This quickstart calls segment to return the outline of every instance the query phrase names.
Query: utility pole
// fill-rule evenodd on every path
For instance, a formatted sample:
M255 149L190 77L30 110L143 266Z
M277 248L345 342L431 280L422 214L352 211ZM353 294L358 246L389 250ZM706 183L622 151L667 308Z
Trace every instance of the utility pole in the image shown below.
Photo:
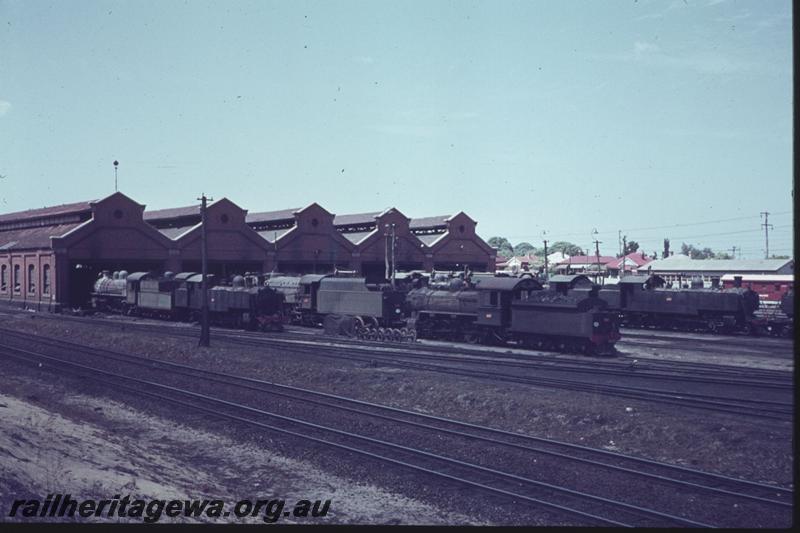
M774 227L768 223L768 218L769 212L761 212L760 214L764 216L764 222L762 226L765 230L765 259L769 259L769 252L768 235L769 229L771 229Z
M624 254L625 245L623 244L623 240L621 232L621 230L618 230L618 246L620 246L620 256L623 256Z
M395 254L396 240L395 225L393 222L391 225L391 284L393 289L395 286L396 271Z
M546 284L548 277L548 247L547 249L548 242L546 238L543 240L544 244L544 281Z
M272 273L274 274L276 270L277 266L278 258L278 254L277 231L274 231L273 234L274 254L273 258L273 262Z
M594 243L595 243L596 251L597 268L597 272L596 276L595 283L597 283L600 275L600 263L599 248L599 244L603 241L595 240Z
M113 162L115 177L115 192L119 191L118 190L118 176L117 171L119 163L116 159Z
M387 281L390 279L389 260L390 262L389 242L390 238L389 231L389 224L385 224L385 278Z
M596 236L599 232L594 228L592 233L594 237L594 241L596 249L596 255L597 267L595 277L595 283L598 283L600 272L599 246L599 243L602 241L597 240Z
M208 302L207 242L206 213L208 200L214 200L211 198L207 198L204 193L197 199L201 201L201 266L202 270L201 285L201 332L199 346L210 347L209 311Z
M732 251L732 256L735 260L736 256L736 250L738 249L740 249L736 247L738 246L733 245L731 249L728 250Z

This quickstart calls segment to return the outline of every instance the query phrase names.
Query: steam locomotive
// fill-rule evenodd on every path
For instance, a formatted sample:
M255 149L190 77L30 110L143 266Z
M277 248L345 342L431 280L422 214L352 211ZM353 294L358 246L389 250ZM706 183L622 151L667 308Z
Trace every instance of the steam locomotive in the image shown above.
M457 278L442 282L433 282L427 287L410 290L407 299L411 313L410 325L415 327L420 337L435 338L474 343L493 343L500 344L513 341L530 348L603 354L614 352L614 343L620 338L616 314L606 310L606 303L598 297L598 286L582 275L553 277L547 290L538 281L530 277L503 277L479 275L471 278Z
M371 339L396 340L418 337L473 343L503 343L511 341L533 348L600 353L613 353L613 345L620 338L616 314L605 310L605 303L598 296L598 288L584 276L565 276L554 278L549 289L545 289L538 281L530 277L502 277L489 274L439 273L426 283L424 275L408 276L395 288L388 284L368 284L364 278L335 277L331 275L279 276L267 280L266 285L284 293L288 316L298 323L323 325L330 332Z
M190 272L175 274L166 271L162 277L148 272L129 273L123 270L111 273L107 271L102 272L94 284L91 295L93 309L120 312L133 315L180 320L199 320L202 302L201 274ZM283 330L283 295L264 285L259 275L247 274L243 276L234 276L229 284L218 283L213 275L207 275L209 319L212 324L253 330L278 331Z
M749 289L738 287L729 289L705 288L678 289L664 288L664 280L659 276L632 275L621 278L618 284L604 286L599 293L600 297L607 302L609 309L619 313L623 325L633 327L649 327L690 331L724 332L728 333L739 331L750 333L753 329L753 317L760 304L758 294Z

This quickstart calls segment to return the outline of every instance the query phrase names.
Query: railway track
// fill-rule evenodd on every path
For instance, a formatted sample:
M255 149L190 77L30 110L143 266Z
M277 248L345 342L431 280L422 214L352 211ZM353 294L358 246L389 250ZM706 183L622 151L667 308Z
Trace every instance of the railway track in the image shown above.
M699 332L686 332L640 328L629 328L625 327L619 329L623 338L644 338L658 340L672 341L676 340L697 342L709 344L738 347L745 346L751 348L762 348L769 349L774 348L792 350L793 340L779 337L769 337L746 335L723 335Z
M365 347L378 347L389 350L400 350L441 354L457 354L468 357L490 359L500 365L508 364L506 360L523 362L531 366L548 364L563 369L579 370L589 368L598 375L609 369L612 374L645 377L651 372L651 378L657 374L663 379L672 379L671 375L675 375L677 379L712 382L725 377L736 377L741 378L738 382L729 384L751 385L775 381L785 388L792 385L790 373L786 371L682 361L646 359L636 360L627 357L611 359L582 356L568 358L561 354L524 349L517 347L480 347L465 344L445 345L424 341L409 345L392 342L366 341L337 336L333 337L320 334L319 330L311 328L292 328L287 331L268 337L274 341L287 340L311 340L363 349ZM183 336L196 335L194 326L154 321L146 325L120 317L116 319L62 315L36 314L37 318L76 321L134 330L149 330L156 328ZM215 335L227 336L238 335L259 339L268 338L264 334L214 328ZM668 340L681 341L680 337L664 337Z
M578 368L584 375L569 379L544 375L541 368L528 366L534 363L508 362L501 366L495 358L471 360L456 355L420 353L410 349L400 350L396 347L379 347L364 345L342 345L331 343L321 343L306 339L294 341L277 336L240 332L222 332L218 330L213 333L213 338L248 346L275 348L316 357L347 360L371 366L377 365L441 373L452 375L581 392L585 392L731 414L785 421L791 420L793 412L791 381L743 381L738 378L718 378L716 382L736 391L738 395L724 396L705 393L659 389L652 386L637 386L603 383L598 383L597 373L591 368ZM158 327L163 332L179 336L195 336L195 332L189 328L164 325L125 324L122 329L152 332ZM762 389L766 387L790 399L783 401L740 397L744 387ZM621 377L629 380L634 377L628 370L606 370L606 376ZM24 339L28 335L1 328L3 335ZM675 385L680 384L672 374L664 376ZM524 375L523 370L535 371L535 375ZM564 369L557 367L556 371L563 373ZM637 374L635 378L642 380L642 376ZM646 378L653 381L653 374ZM575 371L567 368L567 373Z
M271 431L361 455L496 495L520 500L592 523L626 526L670 525L699 526L711 525L693 519L534 479L516 473L454 457L300 419L217 396L210 395L194 386L198 381L213 383L214 392L224 390L225 385L248 393L252 398L277 397L312 405L317 409L331 410L396 426L410 427L415 431L480 442L485 445L505 448L519 454L568 462L576 467L593 469L633 478L639 482L664 485L704 495L702 506L718 500L727 507L732 501L790 514L793 490L588 447L520 434L326 393L149 358L109 351L37 336L26 336L24 348L3 344L0 353L15 360L94 379L104 385L142 395ZM124 375L107 368L111 360L126 366ZM281 422L281 427L264 423L263 418ZM172 381L177 376L185 378L179 383ZM339 416L322 418L338 420Z

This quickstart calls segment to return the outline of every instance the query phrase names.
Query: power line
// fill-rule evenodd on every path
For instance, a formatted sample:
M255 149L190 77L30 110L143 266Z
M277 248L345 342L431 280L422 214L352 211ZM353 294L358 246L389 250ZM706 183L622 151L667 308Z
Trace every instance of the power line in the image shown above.
M712 224L735 221L746 220L750 220L762 217L759 215L749 215L751 216L736 217L704 221L656 226L633 228L622 228L622 232L643 231L679 228ZM558 235L561 237L566 237L583 236L585 232L571 232L569 233L562 233ZM616 230L596 231L600 235L612 235L621 230ZM794 211L783 211L779 212L770 213L771 216L779 216L792 213ZM523 238L527 239L531 235L511 235L505 237L516 239Z
M672 225L658 226L635 228L623 228L623 231L641 231L655 229L664 229L711 224L717 223L751 219L756 218L760 218L760 215L750 215L752 216L747 216L698 222L673 224ZM794 211L784 211L773 213L773 216L786 214Z

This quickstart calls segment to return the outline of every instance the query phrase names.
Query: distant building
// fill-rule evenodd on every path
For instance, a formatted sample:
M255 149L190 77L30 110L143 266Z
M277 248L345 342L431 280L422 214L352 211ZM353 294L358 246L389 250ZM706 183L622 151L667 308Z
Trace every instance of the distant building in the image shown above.
M739 284L758 293L763 306L770 304L777 306L780 302L783 295L794 288L794 276L790 274L726 274L721 277L721 283L723 288L732 288Z
M555 269L558 274L597 274L605 276L608 273L606 265L617 260L617 258L612 256L581 255L577 256L569 257L565 260L563 260L556 265Z
M634 252L610 262L606 264L607 274L612 277L619 277L620 272L629 273L637 273L640 269L653 261L653 259L649 257L643 252Z
M549 268L552 268L563 261L567 260L570 256L563 253L563 252L558 251L552 253L547 256L547 260Z
M539 267L544 265L544 259L534 255L524 255L522 256L515 256L505 261L502 266L502 270L507 271L513 271L513 272L538 270Z
M650 262L644 268L639 270L640 273L656 274L664 278L666 282L688 281L693 277L702 277L705 286L710 286L712 278L720 278L726 274L735 275L766 274L794 274L794 259L764 259L742 260L738 259L722 260L709 259L705 260L696 260L684 255L676 255Z

